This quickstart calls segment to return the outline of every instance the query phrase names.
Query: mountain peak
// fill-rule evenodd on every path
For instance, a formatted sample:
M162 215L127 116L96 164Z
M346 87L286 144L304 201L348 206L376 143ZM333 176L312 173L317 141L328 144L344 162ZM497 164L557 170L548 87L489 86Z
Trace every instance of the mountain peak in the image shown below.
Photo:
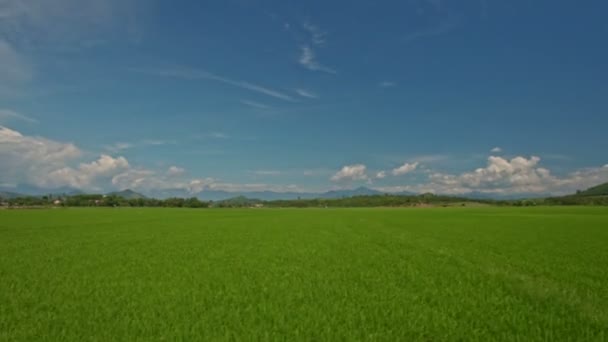
M125 199L140 199L147 198L147 197L141 194L130 189L126 189L116 192L112 192L107 194L107 195L121 197Z

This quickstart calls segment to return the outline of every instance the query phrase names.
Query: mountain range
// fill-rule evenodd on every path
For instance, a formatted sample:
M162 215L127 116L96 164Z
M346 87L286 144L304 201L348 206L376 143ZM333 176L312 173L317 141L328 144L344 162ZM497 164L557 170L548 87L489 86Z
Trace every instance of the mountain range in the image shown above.
M238 192L233 192L218 190L206 190L193 194L181 189L175 189L152 191L146 194L150 197L162 199L172 197L196 197L201 200L210 201L220 201L237 197L245 197L251 199L256 199L268 201L278 200L312 199L316 198L331 199L358 196L365 196L380 195L384 193L364 186L359 188L346 190L336 190L316 193L310 192L284 192L262 191ZM411 195L414 193L400 193Z
M218 190L206 190L196 193L191 193L183 189L150 190L142 194L129 189L116 192L111 192L107 194L122 197L127 199L150 198L164 199L173 197L182 198L189 198L194 197L204 201L222 201L238 197L268 201L277 200L318 199L335 199L359 196L371 196L384 194L384 192L365 187L359 187L354 189L340 190L335 190L324 192L279 192L267 191L233 192ZM0 187L0 198L11 198L27 196L43 196L47 195L60 196L68 196L84 194L82 191L74 188L66 187L47 189L29 185L20 185L15 187ZM514 194L508 195L497 193L471 192L457 196L472 199L490 199L509 200L516 199L550 197L550 194ZM589 196L608 195L608 182L578 193L578 196ZM391 195L409 196L418 194L410 192L398 192Z

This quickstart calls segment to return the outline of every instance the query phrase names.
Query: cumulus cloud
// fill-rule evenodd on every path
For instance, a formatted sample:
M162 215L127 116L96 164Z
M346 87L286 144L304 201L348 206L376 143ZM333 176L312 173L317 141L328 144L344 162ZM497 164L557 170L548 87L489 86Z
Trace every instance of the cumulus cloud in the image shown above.
M368 178L366 171L367 171L367 167L362 164L357 164L353 165L349 165L345 166L339 171L334 175L330 179L335 182L350 180L354 181L361 180L367 180Z
M505 188L515 192L540 192L544 191L548 183L552 183L556 180L547 169L539 167L540 157L533 156L528 159L521 157L516 157L510 160L500 157L492 156L488 158L488 165L484 168L479 168L474 171L456 175L436 173L430 175L430 182L438 185L451 187L455 190L462 189L468 189L500 191Z
M139 169L129 169L112 177L111 184L115 187L119 189L140 189L149 187L154 186L159 184L158 178L155 172L151 170Z
M25 136L18 132L0 125L0 170L1 182L17 184L22 183L27 183L37 185L44 185L48 177L49 173L62 168L67 164L82 155L82 151L73 144L69 143L63 143L40 137L29 136Z
M519 156L509 159L496 156L490 156L485 167L479 168L472 171L459 174L452 174L437 172L430 174L427 183L386 188L382 188L383 191L400 191L429 192L445 194L462 194L473 192L504 194L529 194L536 193L540 194L547 193L558 195L572 193L579 189L584 189L608 181L608 167L588 168L576 171L561 177L552 174L550 170L539 165L541 160L538 156L525 157Z
M45 188L50 188L67 186L87 190L96 190L104 188L115 178L120 179L134 179L137 174L140 178L144 175L149 176L154 172L146 170L134 170L125 157L114 157L104 154L92 162L79 162L84 155L83 151L71 143L60 142L41 137L23 135L16 131L0 126L0 183L21 184L30 184ZM113 181L112 184L118 184Z
M46 188L51 188L67 186L84 190L103 191L114 189L136 189L144 192L154 190L182 190L192 194L207 190L242 191L303 191L297 185L249 184L242 184L222 182L213 178L203 178L187 179L183 168L172 166L163 171L158 171L132 166L126 158L103 154L96 160L89 162L81 162L84 153L73 144L59 142L40 137L28 136L0 125L0 184L28 184ZM278 174L274 171L260 171L260 174Z
M419 164L418 162L413 162L415 163L406 163L399 167L392 170L392 174L395 176L399 176L407 174L416 170Z
M381 171L377 173L376 176L377 179L384 179L386 177L386 173L385 171Z
M41 179L42 186L49 187L68 186L80 189L89 189L96 188L94 183L101 178L110 177L130 167L128 161L123 157L116 158L106 155L102 155L98 160L88 163L82 163L76 168L66 167L50 172L46 177Z

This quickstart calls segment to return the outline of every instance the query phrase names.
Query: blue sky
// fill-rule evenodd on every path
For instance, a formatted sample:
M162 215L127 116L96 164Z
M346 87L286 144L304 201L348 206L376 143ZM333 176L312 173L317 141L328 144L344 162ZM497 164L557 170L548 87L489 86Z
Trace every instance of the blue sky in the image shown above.
M364 185L388 191L535 193L563 193L608 180L608 113L608 46L605 2L464 0L358 1L209 1L63 0L0 0L0 185L34 184L43 187L69 186L97 192L130 187L144 192L156 188L180 188L194 193L205 189L299 191L320 191Z

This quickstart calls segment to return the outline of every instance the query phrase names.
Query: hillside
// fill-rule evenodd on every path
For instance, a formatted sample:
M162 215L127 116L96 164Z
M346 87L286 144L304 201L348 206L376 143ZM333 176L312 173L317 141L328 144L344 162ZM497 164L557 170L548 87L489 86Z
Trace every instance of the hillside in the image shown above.
M575 195L578 196L585 196L583 197L592 196L608 196L608 182L590 188L584 191L579 192Z
M122 191L117 192L113 192L106 194L109 196L115 196L120 197L126 199L144 199L148 197L129 189L127 189Z

